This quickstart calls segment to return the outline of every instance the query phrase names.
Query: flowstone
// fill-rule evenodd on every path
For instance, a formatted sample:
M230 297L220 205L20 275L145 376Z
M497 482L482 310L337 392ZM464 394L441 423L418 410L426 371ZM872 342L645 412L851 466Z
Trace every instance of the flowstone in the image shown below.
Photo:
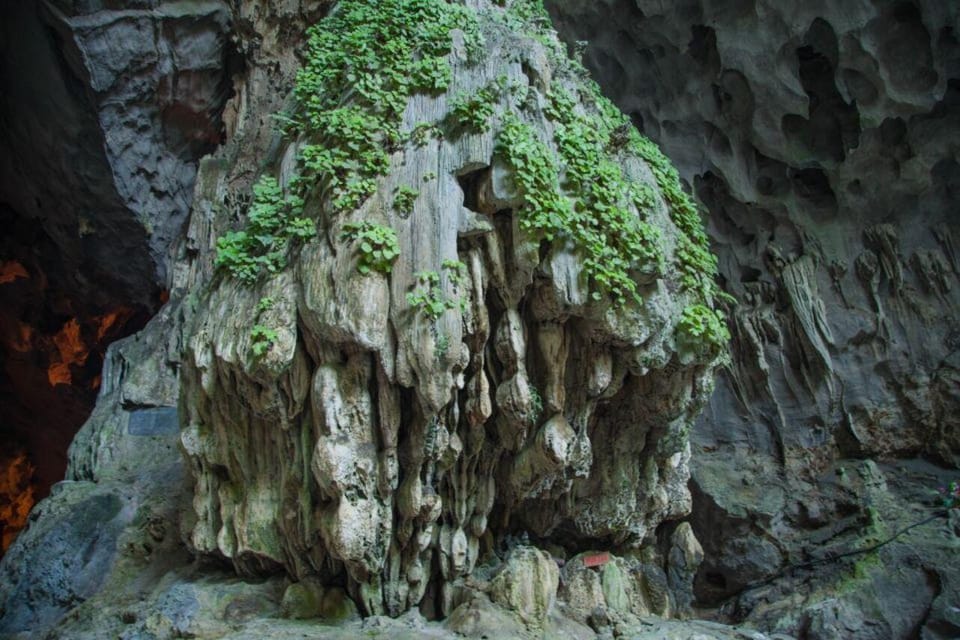
M302 123L273 145L276 160L264 172L276 177L291 209L320 228L283 260L267 254L272 271L249 284L223 270L196 300L181 373L182 444L195 482L189 542L197 553L227 558L242 575L285 571L297 580L343 581L363 613L396 615L417 606L450 615L462 586L476 567L522 533L541 547L558 542L573 554L586 549L652 550L660 523L681 518L690 511L688 429L708 397L720 350L707 339L704 348L688 348L708 328L690 323L689 307L712 315L712 286L690 284L712 278L711 261L690 278L702 235L665 160L636 137L567 56L533 3L468 2L464 6L425 1L380 4L376 12L422 11L423 21L448 21L447 10L462 18L437 47L450 75L431 90L400 91L399 130L363 133L358 149L380 134L387 164L365 183L342 182L343 174L365 180L363 170L346 162L340 175L307 162L342 162L328 152L348 136L325 111L323 132ZM201 164L196 212L216 211L228 197L223 164ZM402 81L385 71L354 78L337 107L371 118L363 92ZM389 268L357 268L383 262L356 231L392 229L399 254ZM346 25L370 3L341 2L328 18ZM602 158L603 176L577 165L571 145ZM655 238L646 257L617 253L630 239ZM230 235L231 265L245 265L244 236ZM551 598L536 596L530 620L542 621ZM343 32L340 39L351 44L357 32ZM212 226L221 231L228 221L221 215ZM483 37L482 57L473 46Z

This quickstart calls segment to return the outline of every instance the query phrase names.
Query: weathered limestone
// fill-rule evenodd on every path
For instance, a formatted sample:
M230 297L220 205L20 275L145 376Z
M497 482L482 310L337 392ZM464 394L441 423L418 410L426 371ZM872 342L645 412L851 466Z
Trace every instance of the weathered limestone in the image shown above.
M549 554L532 547L516 547L506 559L503 569L491 581L491 600L516 612L521 621L529 627L536 629L542 628L554 603L559 582L559 569Z
M958 147L960 143L958 5L933 1L813 3L600 0L553 0L548 3L560 33L572 44L581 40L584 61L604 89L671 157L711 213L708 226L727 290L739 300L732 315L731 365L718 376L717 389L693 433L694 528L707 554L696 583L700 602L718 604L800 560L824 540L842 539L847 550L868 544L862 524L876 505L850 487L865 458L885 462L891 510L881 515L889 530L910 523L904 514L929 507L918 486L931 488L954 476L958 464L957 427L960 387L946 381L956 379L958 298L957 221ZM912 588L910 606L880 581L845 594L847 602L836 615L816 600L834 597L846 578L821 568L808 592L817 620L834 620L842 637L846 618L860 605L881 636L896 637L908 624L894 618L907 611L924 634L958 635L960 628L925 618L937 588ZM917 583L955 584L939 542L917 551L924 560L889 569ZM795 578L786 576L775 591L768 587L743 596L734 608L742 616L761 599L784 598L784 608L762 614L766 623L779 625L785 608L798 608ZM829 637L830 622L816 622L818 637ZM783 631L805 628L797 615ZM883 604L865 604L868 590ZM939 470L915 459L934 460Z
M226 557L242 575L285 570L297 579L346 577L350 594L366 614L398 614L429 600L444 615L453 611L455 590L506 533L525 531L542 541L556 540L575 549L596 547L637 548L655 543L658 524L690 512L688 427L710 392L713 361L678 357L674 336L680 311L690 301L670 275L638 281L644 305L619 308L589 299L580 257L559 244L550 251L517 223L524 197L494 144L499 122L514 110L547 142L555 125L542 112L549 88L575 89L581 81L564 62L557 46L504 27L501 9L479 2L489 12L481 20L487 46L482 63L468 63L460 47L451 51L452 81L447 93L413 96L403 115L405 131L422 122L443 126L446 135L395 152L376 192L355 211L333 217L325 199L308 200L304 213L321 218L321 232L291 256L289 268L250 287L217 275L199 297L189 329L181 380L182 444L195 480L190 542L197 553ZM345 224L363 220L391 227L398 236L400 255L390 274L358 272L355 248L341 237ZM495 98L493 128L481 134L448 125L451 98L477 90L497 80L527 98L520 112L509 91ZM229 193L221 165L201 165L198 198L190 233L209 248L211 232L227 220L207 217ZM443 297L458 302L434 320L412 305L406 296L422 271L438 272ZM542 624L550 594L503 596L530 625ZM281 184L288 182L299 141L274 139ZM677 232L660 201L647 221L661 229L669 263ZM276 334L262 358L252 355L252 325L268 326ZM418 187L411 212L393 210L393 195L403 185ZM624 154L626 173L640 182L653 182L644 162ZM466 266L462 280L453 278L443 262L458 260ZM273 301L267 310L257 308L265 297Z

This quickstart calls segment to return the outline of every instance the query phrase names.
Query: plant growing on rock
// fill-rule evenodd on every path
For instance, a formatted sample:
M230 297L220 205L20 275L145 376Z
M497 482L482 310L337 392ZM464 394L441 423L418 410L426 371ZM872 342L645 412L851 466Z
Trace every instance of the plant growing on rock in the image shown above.
M416 147L422 147L431 139L437 139L442 138L442 131L435 125L428 122L420 122L410 132L410 139Z
M389 274L395 261L400 254L400 250L396 233L392 228L364 221L359 223L349 223L344 226L341 238L355 243L360 253L357 269L360 273L367 275L372 271Z
M304 149L300 160L303 171L314 179L309 187L317 185L330 193L334 210L340 212L357 208L376 190L376 177L385 175L389 166L388 152L399 148L404 138L399 131L408 98L416 92L442 92L449 84L451 72L447 58L451 45L451 30L460 29L464 34L468 54L475 59L483 46L475 13L463 6L436 0L343 0L331 15L308 30L306 63L297 76L295 93L302 114L300 131L313 142ZM414 136L425 141L429 128L424 128Z
M285 195L274 177L264 174L253 187L254 198L248 213L247 227L242 230L228 232L217 240L216 266L227 270L231 275L248 284L253 282L264 272L275 273L281 270L286 264L288 250L292 240L309 238L314 236L314 222L300 216L304 201L296 195Z
M262 315L275 307L275 300L269 296L264 296L259 299L256 308L256 323L251 329L250 335L252 356L256 359L263 357L275 343L278 337L277 331L260 322Z
M530 36L505 30L502 10L480 3L448 3L442 0L342 1L311 44L311 70L300 79L315 86L300 90L298 145L306 139L301 185L312 188L311 205L332 206L323 219L346 254L305 255L291 291L275 289L283 314L265 304L250 333L250 351L264 366L205 357L224 338L216 317L192 339L183 397L199 419L191 421L203 443L188 453L206 476L198 479L194 540L199 553L220 554L221 531L248 536L248 549L230 558L243 572L273 571L278 561L291 572L335 560L334 578L349 587L366 613L395 615L468 576L480 556L481 540L503 533L501 514L545 532L577 530L585 546L593 539L609 542L614 527L626 533L616 544L637 545L684 501L687 467L666 462L686 445L688 427L712 368L659 356L673 353L673 338L654 328L675 324L678 304L701 302L694 292L677 293L677 274L666 272L657 302L640 314L603 305L568 304L547 287L577 278L576 268L587 260L592 294L626 306L641 293L638 274L658 271L664 252L645 215L650 207L673 235L655 192L632 183L629 168L642 165L614 136L612 121L588 97L569 67L554 67ZM431 57L423 87L441 87L450 47L449 33L438 28L438 42L413 46L424 23L462 24L446 14L460 6L476 11L491 37L492 64L505 68L529 53L531 87L531 107L551 106L551 122L505 98L495 106L498 152L510 160L504 185L512 178L526 202L511 213L499 210L495 226L460 234L455 175L476 162L487 164L490 149L478 158L472 145L430 145L416 152L406 133L395 134L428 100L411 99L407 92L434 91L407 82L410 70ZM361 272L391 271L394 237L365 210L338 221L330 214L362 204L369 190L377 188L376 205L408 209L415 187L429 188L432 207L418 207L417 232L431 240L416 259L424 267L399 301L382 288L376 306L340 287L335 301L327 293L337 265L355 259ZM575 352L577 370L597 372L596 391L584 392L582 375L566 375L553 355L585 334L594 346ZM379 179L400 161L402 144L408 160L409 199L390 193L396 178ZM538 268L541 250L552 241L578 256L554 269ZM640 362L650 363L643 375L673 377L654 394L637 393ZM479 86L489 81L486 70L457 65L458 86ZM208 310L214 313L234 300L232 287L213 290ZM639 366L607 376L614 348ZM654 327L653 342L637 344L634 320ZM543 98L547 74L571 95ZM229 457L218 455L237 438L252 435L258 446L236 446ZM427 255L456 256L469 255L470 270L458 260L421 262ZM267 502L288 506L293 518L277 518L274 509L258 508ZM222 411L213 398L231 394L237 410ZM554 299L571 321L543 324L555 311ZM659 409L668 404L684 418L662 422ZM486 174L473 174L463 186L486 189ZM645 473L603 474L624 466L643 468ZM280 392L236 394L268 384ZM631 502L636 496L656 494L665 500ZM447 599L436 603L445 615L455 605ZM540 388L522 370L529 361ZM597 393L613 401L597 411ZM542 38L560 46L545 25ZM218 513L247 514L238 519L218 518ZM640 453L633 443L654 437ZM598 499L583 505L584 488ZM687 334L701 340L706 332L690 329ZM495 88L512 91L509 78ZM477 313L457 314L474 303Z
M726 325L724 316L721 312L700 304L694 304L684 309L676 329L676 334L678 346L689 351L707 356L711 358L720 354L729 341L731 337Z
M533 425L537 424L542 416L543 412L543 401L540 393L536 386L530 385L530 397L532 413L531 416L531 421Z
M275 343L278 337L277 331L262 324L255 324L251 330L250 336L251 340L251 352L256 359L264 356Z
M272 309L274 306L275 302L273 298L268 296L266 296L259 299L256 309L259 314Z
M496 94L492 87L488 86L477 90L473 95L458 94L451 103L451 113L456 122L465 129L479 133L489 131L495 108Z
M456 309L465 310L466 302L456 297L447 297L441 285L441 275L435 271L425 271L415 274L419 286L406 295L408 304L432 320L436 320L448 310ZM463 283L466 271L466 265L459 261L453 260L445 260L442 265L443 270L447 275L447 279L456 290Z
M555 137L564 167L564 172L545 143L537 137L532 128L513 116L507 117L497 142L497 148L514 172L515 181L526 199L519 226L548 240L563 239L570 242L583 259L584 270L595 288L591 295L597 301L607 294L620 306L631 300L642 303L631 271L651 265L654 272L661 269L662 253L658 230L640 219L631 206L630 190L619 166L604 155L602 128L597 123L575 113L572 100L560 94L552 98L548 114L557 121ZM580 196L573 204L561 188L561 176L567 187Z
M435 337L435 352L438 359L441 359L445 357L449 350L450 342L449 338L445 333L441 333Z
M955 509L960 508L960 482L954 481L947 485L938 487L937 492L942 506L947 509Z
M394 209L399 213L403 215L409 215L413 210L414 203L420 192L406 185L401 185L397 190L393 205Z

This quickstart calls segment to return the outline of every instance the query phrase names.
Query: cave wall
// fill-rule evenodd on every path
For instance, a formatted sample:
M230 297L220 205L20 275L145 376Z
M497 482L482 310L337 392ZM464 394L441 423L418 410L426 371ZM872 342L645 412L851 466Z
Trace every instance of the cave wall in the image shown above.
M960 195L960 58L957 4L938 2L775 3L753 0L732 2L686 1L672 3L558 0L548 3L558 28L608 93L674 160L704 206L725 289L739 300L732 312L731 361L693 435L694 523L707 553L697 593L707 602L718 602L803 556L811 540L834 540L853 512L863 514L869 500L844 486L846 471L869 459L884 461L890 492L907 501L902 488L917 480L931 489L957 463L960 343L956 204ZM913 478L904 461L919 457L936 463Z
M224 3L153 2L120 3L28 1L5 5L0 26L0 220L5 232L0 240L0 434L8 442L12 462L26 455L24 483L40 498L64 475L67 446L92 409L100 384L106 348L112 341L138 330L166 299L170 246L180 235L191 203L197 160L218 145L222 137L221 110L230 92L227 33L230 15Z
M703 604L716 604L818 548L843 551L879 513L919 513L928 489L957 454L957 301L958 97L957 8L945 2L811 3L787 8L757 1L672 3L558 0L550 5L556 23L604 88L647 134L662 144L705 206L727 291L734 293L732 362L693 435L693 524L707 554L696 592ZM171 504L150 512L136 472L157 496L181 481L173 434L136 434L129 429L134 415L174 405L185 338L181 326L198 308L190 293L212 276L213 228L243 208L243 196L264 160L280 161L269 114L279 110L291 85L303 26L319 13L321 2L243 3L229 10L221 3L142 2L118 8L114 3L22 3L5 9L0 106L3 224L18 231L3 239L2 304L5 342L19 345L25 299L33 300L34 327L45 321L53 355L31 364L38 385L64 358L54 339L83 302L94 319L131 299L155 309L161 287L176 300L147 331L112 349L99 411L80 434L71 452L71 490L118 495L142 511L119 510L126 530L121 565L136 573L148 568L156 521L168 529L159 548L179 556L175 522L190 506ZM952 636L959 628L948 607L959 583L944 531L936 531L882 557L898 578L856 612L848 604L802 612L810 583L739 600L733 613L760 623L816 638L837 632L871 637ZM52 530L63 554L48 552L52 577L77 575L43 596L54 603L52 620L89 595L82 559L69 554L100 529L69 539L46 519L31 543L2 569L30 586L30 564ZM95 575L109 572L115 589L86 608L105 607L114 626L131 599L114 565L97 547ZM223 140L234 142L209 160L190 227L180 233L199 155ZM233 49L246 61L220 129L217 103L227 94ZM3 606L32 606L26 591L4 591ZM45 300L60 296L67 311L41 321ZM880 621L863 627L863 610ZM98 334L92 319L79 333ZM223 35L232 12L232 42ZM23 359L7 349L5 362Z

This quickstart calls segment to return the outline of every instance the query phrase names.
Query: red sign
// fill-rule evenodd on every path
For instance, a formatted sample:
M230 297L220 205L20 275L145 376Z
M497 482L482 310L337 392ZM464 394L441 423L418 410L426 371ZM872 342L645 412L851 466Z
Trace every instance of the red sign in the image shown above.
M610 554L606 552L584 556L583 559L584 566L588 568L600 566L607 564L610 560Z

